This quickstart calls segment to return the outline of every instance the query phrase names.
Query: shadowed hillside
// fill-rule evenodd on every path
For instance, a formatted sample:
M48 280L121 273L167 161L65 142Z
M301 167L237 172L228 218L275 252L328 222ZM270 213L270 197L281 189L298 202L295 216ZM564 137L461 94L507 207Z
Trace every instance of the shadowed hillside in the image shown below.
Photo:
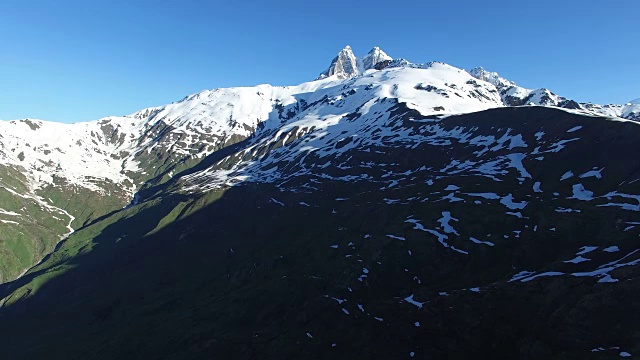
M3 285L0 334L7 358L113 359L178 359L209 358L239 359L410 358L617 358L620 352L639 353L640 337L634 315L640 309L639 290L640 160L635 156L640 128L637 124L571 114L561 110L535 107L500 109L444 118L424 117L400 104L389 114L375 143L327 142L337 150L329 157L310 155L298 160L297 147L309 137L301 136L279 146L270 146L270 135L241 143L223 153L213 153L196 169L144 193L140 203L107 216L77 231L41 265L16 282ZM230 171L226 181L243 178L232 186L203 187L219 180L209 177L222 169ZM406 135L400 143L392 137L394 132Z

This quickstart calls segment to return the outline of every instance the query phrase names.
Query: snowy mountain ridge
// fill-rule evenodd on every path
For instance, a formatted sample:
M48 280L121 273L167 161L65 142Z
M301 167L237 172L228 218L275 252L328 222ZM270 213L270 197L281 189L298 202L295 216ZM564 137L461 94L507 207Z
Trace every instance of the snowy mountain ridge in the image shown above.
M631 120L640 120L640 107L637 106L638 99L630 102L625 105L618 105L614 104L602 105L590 103L578 103L574 101L558 95L545 88L532 90L519 86L514 82L501 77L497 72L490 72L481 67L477 67L468 71L471 75L480 80L486 81L494 85L499 91L504 104L506 106L538 105L545 106L553 106L584 111L585 113L603 116L615 117L619 117Z
M116 183L131 196L135 190L134 178L151 172L140 166L141 158L157 150L186 158L202 158L229 142L247 138L255 132L259 124L286 115L281 113L285 109L289 112L327 97L337 102L346 93L367 87L376 89L370 96L393 98L406 102L426 113L461 113L502 106L491 85L471 85L473 79L464 71L442 63L419 66L406 66L402 62L379 72L369 69L354 81L333 76L321 81L313 81L296 86L278 87L266 85L207 90L186 97L180 101L168 105L141 110L128 116L110 117L95 121L72 124L66 124L30 119L0 122L3 135L0 139L0 159L6 164L22 168L29 179L30 187L35 190L54 183L54 178L64 179L69 183L100 192L99 182L106 181ZM372 51L363 61L365 68L378 59L385 58L384 53Z
M337 101L347 97L340 94L367 88L376 88L371 98L395 98L426 115L464 113L493 107L527 105L558 106L598 115L622 117L634 120L640 119L639 100L622 105L577 104L546 89L531 90L523 88L493 72L489 72L480 67L468 72L443 63L415 64L403 59L393 59L376 46L361 59L355 56L350 46L345 46L318 80L296 86L278 87L267 85L205 90L168 105L144 109L127 116L114 116L94 121L72 124L64 124L30 119L0 122L0 159L4 164L22 168L29 181L29 187L36 190L62 179L71 184L101 192L100 182L113 182L128 196L132 196L136 188L136 178L150 176L152 169L143 169L139 163L155 151L181 158L201 158L225 145L251 136L262 122L282 115L282 108L291 113L325 96ZM373 70L377 65L382 65L380 71Z
M509 87L516 86L516 84L502 77L496 72L491 72L487 71L482 67L477 67L470 70L469 73L476 78L481 80L486 81L492 84L501 90Z

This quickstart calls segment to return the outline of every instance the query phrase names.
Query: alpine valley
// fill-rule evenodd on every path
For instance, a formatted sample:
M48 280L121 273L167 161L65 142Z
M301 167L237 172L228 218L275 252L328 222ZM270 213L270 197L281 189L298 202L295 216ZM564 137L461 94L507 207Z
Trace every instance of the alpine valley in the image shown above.
M419 64L392 58L377 47L359 59L347 45L314 81L288 87L262 86L205 90L174 103L84 123L68 124L29 119L0 122L0 350L5 359L409 359L490 358L559 359L612 358L640 356L640 170L640 99L624 104L579 103L544 89L527 89L480 67L467 71L439 62Z

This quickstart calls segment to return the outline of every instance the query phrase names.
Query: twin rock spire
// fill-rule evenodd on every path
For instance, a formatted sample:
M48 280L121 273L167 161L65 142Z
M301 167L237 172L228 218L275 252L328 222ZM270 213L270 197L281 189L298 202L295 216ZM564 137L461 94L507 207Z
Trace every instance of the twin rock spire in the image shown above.
M330 67L317 78L321 79L335 75L340 79L351 78L367 70L375 68L378 63L394 60L378 47L374 47L367 55L361 58L356 58L350 46L346 45L332 61Z

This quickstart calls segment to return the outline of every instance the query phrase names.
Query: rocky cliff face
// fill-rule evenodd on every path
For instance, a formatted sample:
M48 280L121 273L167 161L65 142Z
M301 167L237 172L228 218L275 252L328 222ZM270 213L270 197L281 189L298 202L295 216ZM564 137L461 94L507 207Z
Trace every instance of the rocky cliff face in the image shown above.
M344 79L356 76L359 74L357 63L357 59L354 54L350 46L346 46L332 61L328 69L320 75L318 79L321 79L335 75L338 79Z
M367 55L360 59L361 67L361 71L365 71L370 69L374 69L377 64L381 62L390 61L393 59L378 47L374 47Z

